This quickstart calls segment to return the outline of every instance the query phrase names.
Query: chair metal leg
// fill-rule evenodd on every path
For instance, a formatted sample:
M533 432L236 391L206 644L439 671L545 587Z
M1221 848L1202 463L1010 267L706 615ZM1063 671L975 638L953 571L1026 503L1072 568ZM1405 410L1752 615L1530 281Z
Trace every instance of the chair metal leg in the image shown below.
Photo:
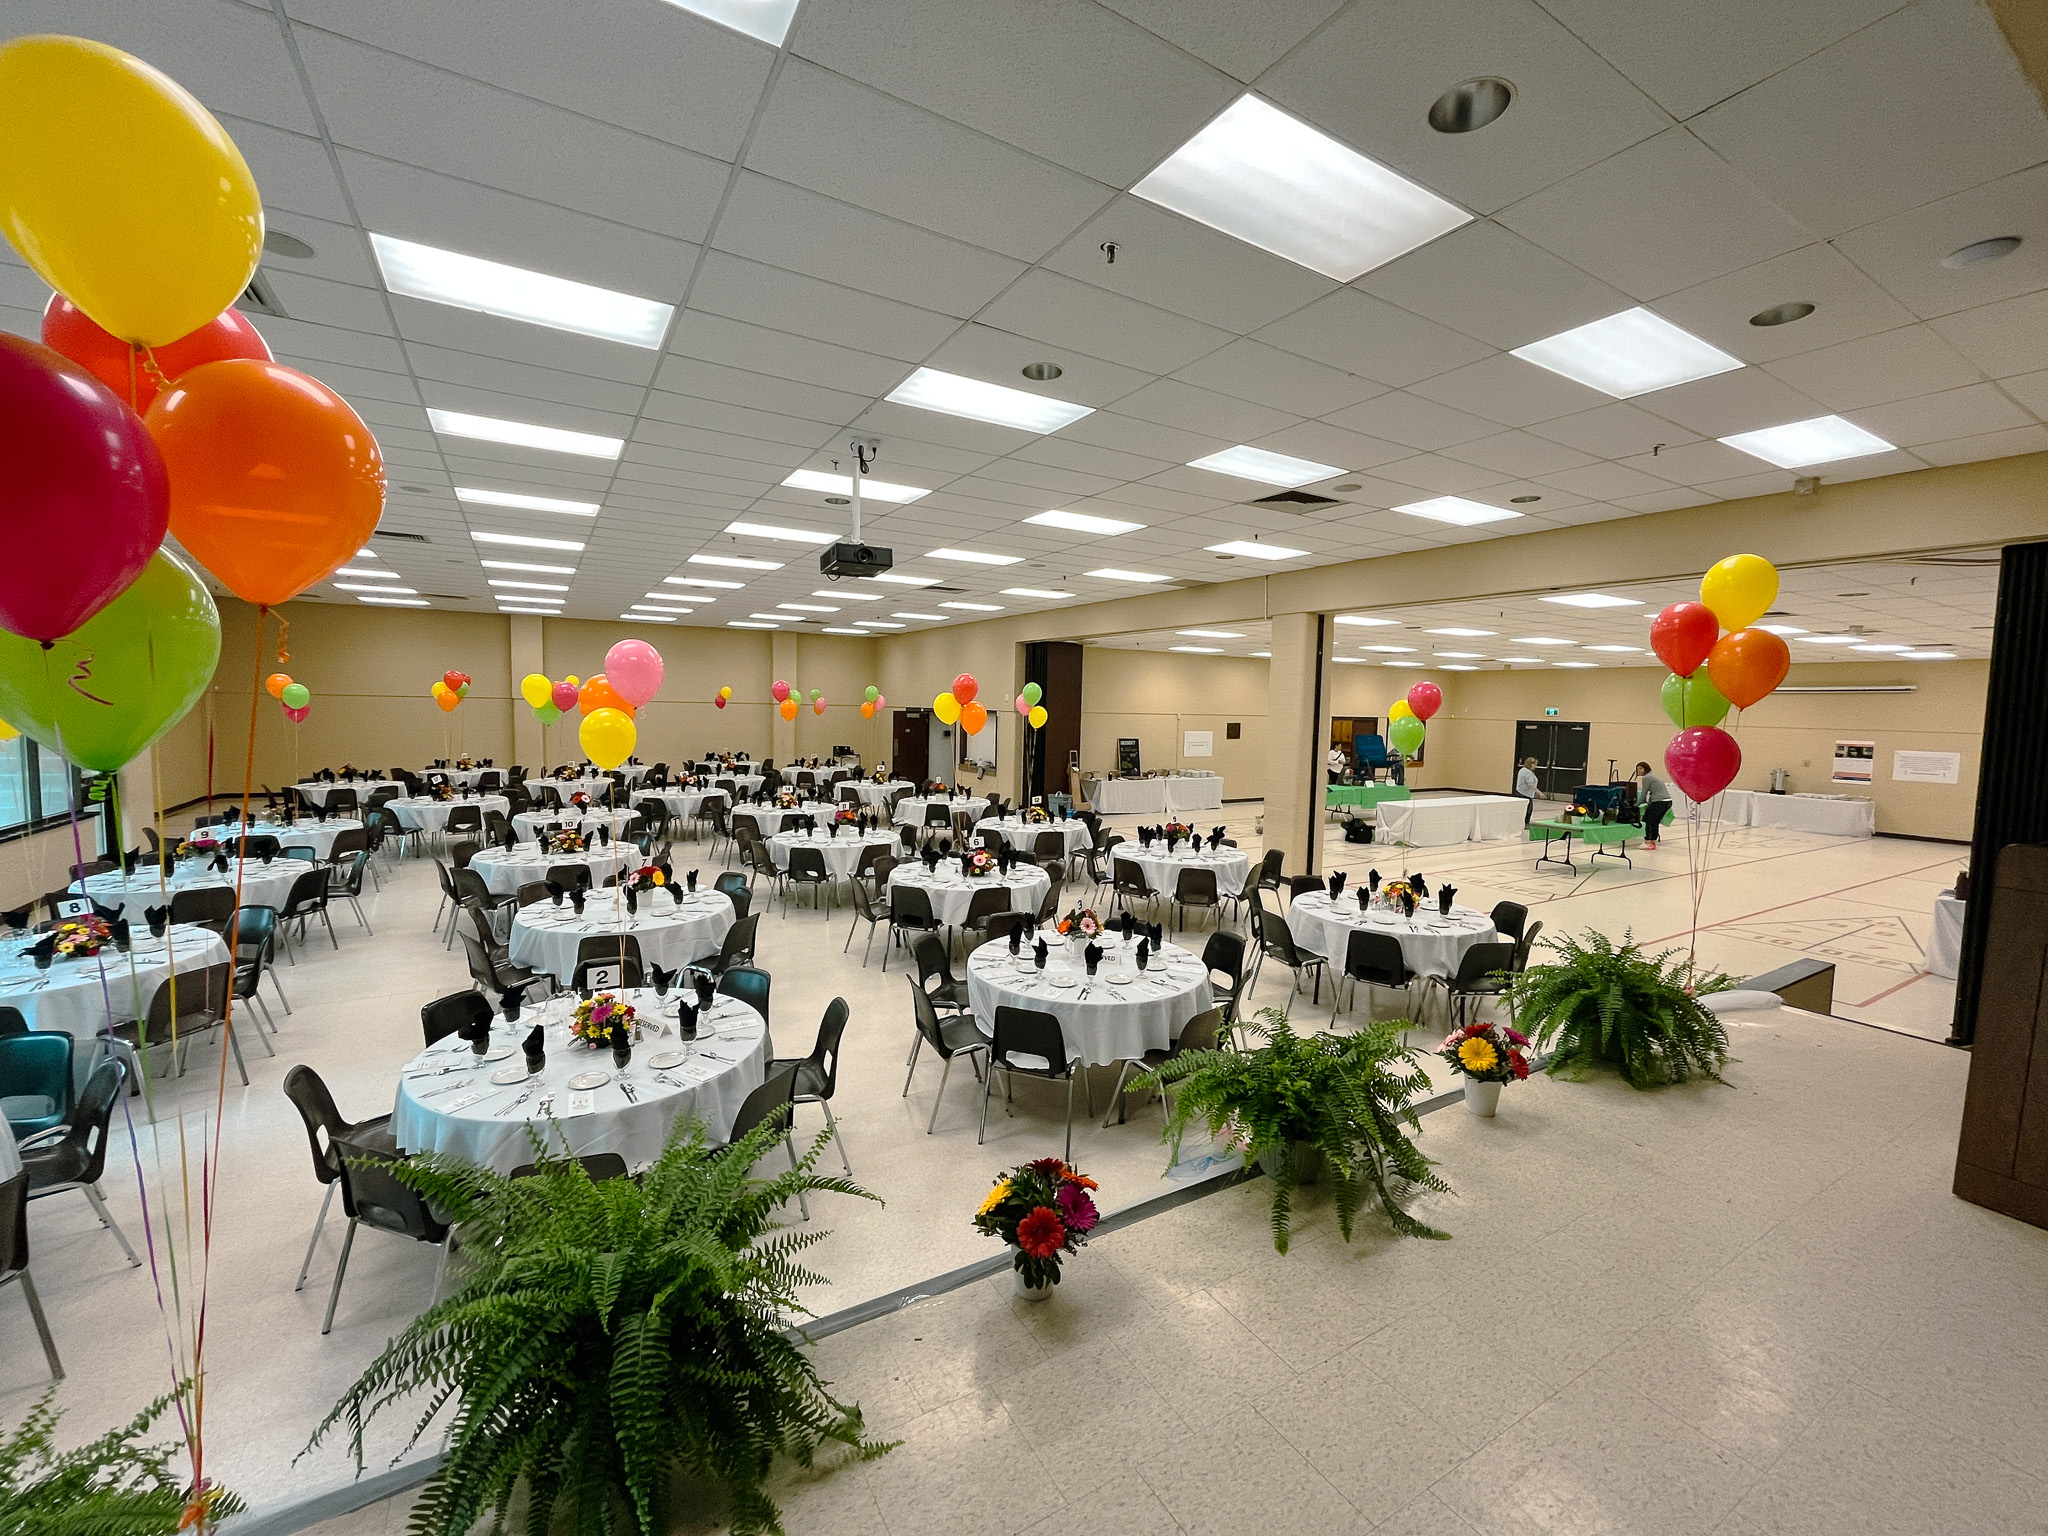
M238 1036L231 1024L224 1020L219 1027L226 1036L227 1045L232 1051L243 1087L248 1086L249 1082Z
M839 1148L848 1178L854 1177L843 1133L838 1125L829 1100L820 1100L828 1122L828 1126Z
M348 1222L334 1277L322 1330L323 1336L330 1334L334 1315L358 1223L357 1218L351 1218Z
M790 1135L786 1133L784 1139L785 1149L792 1172L798 1168L798 1160L794 1150L793 1141ZM807 1202L803 1191L798 1189L798 1198L802 1219L807 1223L810 1219Z
M265 1046L266 1052L269 1056L275 1057L275 1050L264 1030L262 1021L258 1020L255 1030L256 1038ZM268 1007L263 1005L259 996L253 993L248 1001L254 1001L268 1019ZM272 1032L276 1030L273 1022L270 1027Z
M950 1073L951 1057L945 1059L940 1086L935 1098L931 1114L928 1119L927 1134L934 1134L937 1115L943 1099L944 1089Z
M57 1349L30 1272L25 1266L17 1276L38 1332L53 1379L62 1380L65 1375Z
M122 1230L106 1207L102 1193L96 1183L82 1186L85 1196L104 1227L112 1233L126 1255L131 1267L140 1267L142 1262Z
M331 947L338 952L338 941L332 926L327 906L323 904L319 911L326 929L329 935Z
M988 1103L996 1074L994 1057L991 1056L990 1068L984 1081L984 1090L977 1141L978 1145L984 1143Z
M1068 1075L1069 1087L1067 1106L1064 1160L1071 1164L1073 1117L1073 1096L1075 1072L1071 1067Z
M914 1073L915 1063L921 1048L923 1037L921 1033L914 1033L912 1049L907 1059L907 1070L905 1083L902 1096L907 1097L908 1090Z
M1115 1113L1120 1124L1125 1122L1122 1111L1125 1088L1133 1063L1126 1059L1121 1069L1114 1089L1111 1095L1102 1125L1104 1129L1108 1128L1111 1113Z
M301 1272L294 1287L295 1291L302 1291L306 1283L314 1253L339 1180L329 1182L310 1238Z

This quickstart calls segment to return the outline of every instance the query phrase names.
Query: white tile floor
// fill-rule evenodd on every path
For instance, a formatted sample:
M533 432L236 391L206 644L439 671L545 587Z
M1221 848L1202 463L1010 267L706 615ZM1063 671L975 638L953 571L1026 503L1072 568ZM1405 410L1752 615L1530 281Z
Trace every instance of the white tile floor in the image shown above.
M1496 1124L1440 1113L1424 1139L1458 1193L1431 1212L1453 1243L1339 1242L1318 1218L1286 1261L1270 1253L1257 1185L1161 1216L1090 1247L1053 1304L1018 1315L998 1284L975 1287L826 1342L828 1369L905 1448L879 1464L788 1485L792 1531L1178 1529L1596 1531L2044 1530L2048 1501L2028 1458L2048 1423L2048 1236L1954 1201L1946 1192L1965 1056L1850 1024L1792 1017L1740 1035L1731 1083L1642 1096L1608 1083L1523 1085ZM342 950L313 945L284 981L294 1000L273 1061L254 1049L251 1089L229 1088L209 1346L208 1469L262 1505L346 1478L338 1452L290 1461L343 1383L426 1298L434 1255L373 1233L359 1242L332 1337L317 1332L338 1234L332 1226L307 1292L290 1289L317 1199L300 1129L277 1085L292 1062L315 1064L350 1115L386 1108L396 1067L416 1049L418 1004L466 982L465 967L426 932L437 900L431 865L407 864L369 907L375 938L338 916ZM1056 1094L1020 1090L1016 1116L977 1149L967 1085L951 1084L935 1138L922 1134L937 1071L898 1098L910 1029L901 973L840 958L847 920L798 909L761 925L781 1049L800 1052L831 995L854 1004L838 1105L859 1176L889 1204L825 1208L817 1266L836 1281L814 1304L830 1311L986 1255L966 1219L994 1170L1055 1144ZM145 1272L129 1270L76 1198L34 1207L35 1268L71 1373L61 1395L79 1437L114 1421L160 1385L164 1344ZM1726 853L1702 914L1714 926L1875 889L1900 912L1947 881L1956 849L1773 836L1781 841ZM1470 904L1546 894L1545 922L1668 936L1692 921L1681 841L1585 881L1533 875L1521 844L1417 852L1406 865L1453 878ZM1076 1153L1116 1208L1160 1188L1156 1110L1106 1131L1076 1127ZM16 1415L42 1386L18 1298L0 1296L12 1349L0 1364L0 1413ZM1781 948L1710 925L1702 955L1745 971L1781 962ZM133 1175L107 1181L116 1215L139 1230ZM1335 846L1346 867L1391 869L1390 849ZM169 1098L196 1114L213 1080L196 1070ZM397 1500L347 1521L370 1534L400 1520ZM1255 806L1231 806L1226 819L1249 850ZM1270 976L1256 1001L1286 996Z

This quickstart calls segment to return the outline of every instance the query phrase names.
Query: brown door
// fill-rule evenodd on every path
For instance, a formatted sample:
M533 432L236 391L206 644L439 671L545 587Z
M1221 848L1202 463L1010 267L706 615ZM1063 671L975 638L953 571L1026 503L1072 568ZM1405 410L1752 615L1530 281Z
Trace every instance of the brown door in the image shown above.
M928 711L920 708L907 708L893 711L891 762L893 777L919 783L926 777L929 731L927 719Z

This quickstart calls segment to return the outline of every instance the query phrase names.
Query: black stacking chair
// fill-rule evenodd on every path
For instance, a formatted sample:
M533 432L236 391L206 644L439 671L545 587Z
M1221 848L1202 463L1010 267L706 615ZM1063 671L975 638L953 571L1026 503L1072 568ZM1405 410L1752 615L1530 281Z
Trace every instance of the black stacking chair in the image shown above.
M1408 968L1398 939L1394 935L1355 928L1349 934L1343 973L1334 987L1332 1025L1343 1006L1337 995L1342 991L1342 980L1353 982L1352 999L1355 1005L1356 982L1367 983L1369 1007L1372 986L1403 990L1408 996L1411 1018L1414 1002L1412 982L1417 978Z
M950 954L948 948L936 934L927 933L919 936L913 945L913 957L918 968L918 986L931 997L936 1007L958 1012L970 1011L968 986L965 978L955 978L950 969Z
M771 1124L779 1127L791 1169L799 1165L790 1134L794 1119L793 1110L797 1077L797 1062L777 1064L761 1084L747 1096L736 1115L729 1140L713 1150L721 1152L761 1125ZM799 1191L799 1202L805 1221L809 1220L807 1202Z
M643 985L644 968L637 937L631 934L599 935L584 937L579 943L571 984L579 992L595 985L588 977L592 970L624 971L621 979L604 984L616 988L637 988Z
M721 977L728 968L738 966L751 966L754 960L759 920L759 914L751 914L736 921L726 934L719 955L711 962L697 962L701 968Z
M234 997L256 1003L274 1034L277 1028L259 991L260 981L267 975L288 1016L292 1011L274 969L277 914L275 909L265 906L244 906L237 911L234 927L235 978Z
M1245 939L1237 933L1219 931L1211 933L1200 958L1209 975L1212 991L1220 995L1225 1028L1235 1029L1240 1022L1241 999L1246 986ZM1218 974L1226 978L1226 986L1217 986Z
M1301 895L1328 891L1327 880L1320 876L1303 874L1287 877L1287 885L1290 903Z
M928 1135L933 1133L952 1058L965 1053L980 1075L978 1057L988 1053L989 1041L970 1014L955 1014L942 1018L934 1008L932 998L912 979L910 983L913 998L915 1033L902 1096L906 1097L913 1077L917 1058L922 1048L929 1045L945 1064L927 1128Z
M830 1103L835 1091L841 1041L849 1016L849 1009L844 999L835 997L824 1012L812 1052L804 1058L771 1060L767 1069L770 1075L789 1065L796 1068L794 1103L817 1103L823 1108L830 1131L839 1148L848 1178L853 1178L848 1151Z
M111 1113L120 1096L127 1071L121 1060L104 1059L96 1066L72 1108L66 1124L23 1141L19 1152L28 1175L30 1200L73 1190L81 1191L101 1223L113 1235L134 1268L143 1263L106 1206L99 1183L104 1171Z
M65 1373L30 1271L30 1255L26 1219L29 1177L25 1170L0 1185L0 1284L19 1282L38 1333L52 1378L61 1381Z
M1528 910L1526 906L1512 901L1504 900L1495 904L1490 913L1490 920L1498 935L1511 943L1518 943L1522 940L1527 922Z
M878 907L866 884L857 878L851 882L851 894L856 918L849 924L849 932L842 953L850 952L851 935L864 919L869 925L863 956L863 969L870 952L876 927L887 924L891 917L890 908L885 904ZM886 945L884 961L886 969L887 950Z
M900 942L904 933L937 935L941 927L932 908L929 891L918 886L901 885L890 887L889 924L892 944ZM887 968L888 946L885 946L883 970Z
M714 889L728 897L733 903L737 919L744 921L749 914L751 892L746 877L733 872L721 873L714 882Z
M1068 1084L1065 1159L1071 1161L1073 1091L1079 1060L1068 1055L1061 1024L1055 1014L999 1004L995 1012L993 1041L990 1050L990 1070L985 1079L978 1144L985 1140L987 1105L997 1069L1005 1073L1006 1114L1011 1097L1011 1076L1018 1073L1054 1081L1064 1078ZM1088 1110L1092 1119L1092 1091Z
M233 885L193 887L172 892L170 921L175 924L191 924L200 926L224 938L228 924L237 912L236 894Z
M1251 917L1254 941L1258 946L1253 975L1253 986L1265 959L1269 956L1288 966L1293 978L1292 992L1297 992L1303 975L1307 974L1313 982L1312 1004L1319 1003L1320 981L1328 966L1325 957L1297 946L1283 914L1263 906L1263 889L1254 888L1252 894Z
M1186 1052L1215 1049L1224 1024L1224 1010L1212 1008L1193 1017L1185 1023L1169 1048L1147 1050L1139 1060L1124 1062L1102 1126L1107 1129L1112 1113L1119 1124L1124 1123L1126 1111L1126 1084L1132 1075L1154 1070ZM1162 1112L1166 1108L1162 1090Z
M1186 867L1178 869L1172 899L1178 927L1184 930L1188 908L1207 909L1218 914L1219 923L1221 902L1216 870L1212 868Z
M825 895L826 913L829 921L832 889L835 883L826 863L822 849L800 846L789 849L789 862L783 877L783 915L786 920L790 891L793 886L808 885L814 890L814 909L820 891Z
M296 966L295 946L287 925L295 919L300 923L299 938L304 939L307 919L312 915L319 915L329 934L331 946L338 951L338 941L334 933L328 911L329 887L329 872L324 866L314 865L299 876L290 889L285 906L279 913L280 931L284 935L287 958Z
M385 1114L354 1123L343 1120L325 1083L313 1068L298 1064L286 1074L282 1088L299 1113L308 1138L315 1176L327 1188L294 1290L304 1289L314 1252L340 1176L340 1162L335 1143L343 1137L359 1144L382 1145L395 1151L390 1125L393 1116Z
M429 1300L437 1299L455 1231L435 1215L423 1197L393 1176L390 1169L404 1158L383 1144L382 1136L359 1143L346 1135L335 1138L334 1148L340 1159L339 1181L348 1220L322 1329L323 1336L331 1332L334 1315L356 1232L362 1226L437 1246L441 1249Z
M465 1027L480 1023L488 1024L494 1016L491 1001L476 990L466 990L435 999L421 1008L420 1015L425 1047L430 1048Z
M1445 990L1454 1028L1461 1027L1466 1020L1468 1002L1505 993L1520 946L1513 942L1489 942L1471 945L1461 956L1457 972L1449 978L1425 977L1425 987L1441 987Z

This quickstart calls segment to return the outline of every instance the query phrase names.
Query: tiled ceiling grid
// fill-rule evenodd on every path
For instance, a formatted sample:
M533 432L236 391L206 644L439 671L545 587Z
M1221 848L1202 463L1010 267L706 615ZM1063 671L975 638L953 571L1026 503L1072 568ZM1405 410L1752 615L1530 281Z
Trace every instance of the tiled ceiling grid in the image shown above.
M926 0L805 0L779 49L659 0L522 8L480 1L9 0L8 31L76 31L126 47L166 69L217 111L255 168L274 229L312 248L262 269L287 318L257 317L278 355L340 389L375 428L391 466L390 507L374 561L443 607L491 604L472 530L587 541L582 554L482 553L564 566L568 614L614 617L702 552L783 562L777 571L698 571L737 582L685 622L727 623L790 601L837 608L778 622L923 624L1057 602L1002 594L1013 585L1104 598L1134 589L1084 573L1108 565L1197 583L1782 491L1792 477L1713 439L1834 411L1901 447L1822 469L1834 481L2048 448L2048 121L1987 13L1972 0L1807 0L1794 6L1640 7L1617 0L1458 0L1405 9L1318 0L1185 8L1162 0L1037 0L1028 8ZM1127 189L1248 89L1460 205L1472 222L1345 285L1133 197ZM366 242L371 230L678 305L663 348L651 351L385 293ZM812 548L723 534L734 518L839 531L846 512L779 482L844 457L849 428L884 440L876 476L931 490L909 506L868 506L867 536L895 549L898 571L964 589L947 595L819 582ZM1621 402L1508 354L1515 347L1641 303L1746 362L1744 368ZM1044 437L883 401L919 363L1096 408ZM1272 489L1186 465L1239 442L1344 467L1310 489L1339 501L1301 517L1243 504ZM625 438L617 464L436 435L428 407ZM1499 124L1439 135L1423 119L1440 91L1480 74L1507 77L1517 96ZM601 502L596 519L459 506L455 485ZM1518 511L1521 519L1457 529L1389 509L1447 493ZM33 335L46 290L12 259L0 272L0 325ZM1149 525L1113 538L1019 525L1052 507ZM1255 534L1311 552L1284 565L1219 560L1203 546ZM2002 261L1951 270L1944 254L2002 234L2025 242ZM930 560L941 545L1024 557L1003 569ZM1790 300L1818 305L1796 324L1761 329L1749 316ZM1019 377L1035 361L1064 370L1048 384Z

